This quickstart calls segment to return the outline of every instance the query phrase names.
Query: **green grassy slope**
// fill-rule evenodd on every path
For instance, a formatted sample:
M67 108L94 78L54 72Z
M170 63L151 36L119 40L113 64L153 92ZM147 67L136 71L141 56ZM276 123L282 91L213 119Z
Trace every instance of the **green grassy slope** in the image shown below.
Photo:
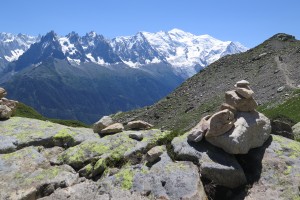
M31 107L19 102L16 112L15 111L14 116L29 118L37 119L45 121L51 121L51 122L60 124L73 127L90 127L89 125L85 124L82 122L74 120L68 120L54 119L45 117L39 113L34 109Z

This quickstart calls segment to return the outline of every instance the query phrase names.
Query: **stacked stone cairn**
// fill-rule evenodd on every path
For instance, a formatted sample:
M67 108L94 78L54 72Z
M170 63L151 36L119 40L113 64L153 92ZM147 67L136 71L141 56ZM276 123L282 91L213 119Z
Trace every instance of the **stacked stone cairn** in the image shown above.
M210 143L221 148L228 153L233 154L246 154L251 148L255 148L263 145L263 144L269 137L271 130L270 120L262 114L256 111L257 104L253 97L254 93L250 87L249 82L245 80L241 80L235 84L235 89L231 91L227 91L225 94L225 102L221 106L220 111L210 116L210 115L203 117L200 121L188 134L188 141L193 142L198 142L205 138Z
M9 119L16 110L18 102L13 100L10 100L4 97L8 94L7 93L5 89L0 87L0 120L2 120Z

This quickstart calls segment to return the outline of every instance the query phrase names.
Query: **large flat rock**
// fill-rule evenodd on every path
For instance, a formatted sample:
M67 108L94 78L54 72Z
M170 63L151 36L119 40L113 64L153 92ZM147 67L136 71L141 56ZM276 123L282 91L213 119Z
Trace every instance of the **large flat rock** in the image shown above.
M51 194L56 188L61 187L65 187L69 186L73 184L78 180L78 176L75 172L71 167L66 165L58 166L51 166L49 162L36 148L32 147L26 147L26 148L16 151L12 153L4 154L0 155L0 199L11 199L15 200L22 199L35 199Z
M44 121L33 119L17 117L13 117L8 120L0 121L0 128L1 132L0 141L0 153L7 153L12 152L24 147L33 145L36 146L44 146L48 147L59 146L68 147L76 145L86 140L99 138L98 135L93 133L92 129L84 128L77 128L69 127L47 121Z
M201 177L202 176L211 180L216 184L231 188L235 188L242 185L246 184L246 178L244 172L242 168L234 156L229 154L222 150L208 143L204 140L196 143L187 141L187 134L183 135L184 136L177 137L173 139L172 144L176 159L197 162L200 166Z
M167 136L171 132L167 131L162 131L155 129L150 130L144 130L139 132L143 135L143 140L139 141L128 137L135 131L126 131L94 140L88 140L76 146L70 148L58 156L57 162L61 164L62 163L68 164L77 169L84 167L85 164L96 160L100 160L103 164L107 160L114 161L124 159L128 159L133 156L139 152L144 153L152 147L161 139Z
M255 163L255 168L259 178L248 191L248 196L244 199L249 200L266 200L266 196L268 199L285 200L295 200L299 199L300 193L300 143L277 135L272 135L272 139L271 143L267 143L262 147L255 149L251 150L248 155L248 159Z
M109 191L103 192L99 186L99 184L92 181L87 180L83 182L66 188L58 189L52 194L49 196L39 199L42 200L64 200L68 199L69 200L88 200L86 199L95 200L147 200L148 198L136 193L125 190L118 188L113 188Z
M151 199L170 199L174 200L185 199L194 199L201 200L207 199L203 186L200 179L197 166L192 163L193 162L183 161L173 162L165 152L161 157L161 159L151 167L141 164L133 166L128 166L122 169L117 173L106 177L99 181L101 188L104 192L109 191L116 187L125 190L129 190L145 196Z

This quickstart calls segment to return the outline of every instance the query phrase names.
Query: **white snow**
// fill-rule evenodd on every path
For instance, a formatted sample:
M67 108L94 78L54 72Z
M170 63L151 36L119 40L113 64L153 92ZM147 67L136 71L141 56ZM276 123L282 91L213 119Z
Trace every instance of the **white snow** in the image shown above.
M75 44L70 43L69 39L66 37L60 37L59 39L60 45L61 43L62 50L64 54L69 53L67 54L71 55L75 54L77 50L75 46L73 45Z
M24 50L20 49L16 49L11 51L11 56L4 56L5 59L9 62L11 62L17 60L19 57L20 56L24 53Z
M198 64L203 67L204 67L219 59L220 57L225 55L229 53L237 53L242 52L248 49L239 43L235 43L236 49L232 52L226 52L227 47L231 44L231 41L222 41L214 38L207 34L198 36L178 29L173 29L167 32L161 31L156 33L144 32L140 32L135 36L138 40L142 40L141 36L143 35L153 48L157 50L174 68L177 73L183 73L189 76L193 76L196 72L194 67ZM127 48L131 48L133 44L132 42L134 36L128 36L124 37L120 37L116 38L114 42L123 44ZM125 63L132 67L137 67L141 64L129 61L124 58L122 58ZM161 62L157 57L154 61L145 60L146 63L150 63ZM113 47L115 48L116 44L113 43Z
M15 35L10 33L6 33L2 32L1 34L0 32L0 45L5 48L6 52L5 50L2 54L0 52L0 56L10 62L17 60L30 46L32 44L38 41L39 38L38 37L30 36L22 34Z
M80 65L81 61L78 59L72 59L69 57L67 57L67 59L70 63L72 65L77 66L75 65Z

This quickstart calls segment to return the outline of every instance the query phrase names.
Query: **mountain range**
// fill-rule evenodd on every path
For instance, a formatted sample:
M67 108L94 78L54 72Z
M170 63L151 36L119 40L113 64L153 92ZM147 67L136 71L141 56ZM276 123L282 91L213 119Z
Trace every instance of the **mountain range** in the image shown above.
M52 31L43 36L34 37L20 34L16 35L1 32L0 41L0 84L7 89L9 97L23 102L33 107L46 116L67 119L77 119L91 124L102 115L110 114L119 111L124 111L152 104L168 94L187 78L193 75L221 57L230 54L243 52L248 49L237 42L223 42L208 35L198 36L176 29L166 32L161 31L156 33L140 32L133 36L119 37L110 40L94 32L81 36L74 32L62 37Z
M300 62L300 42L294 36L282 33L278 33L257 46L243 53L225 56L210 65L192 77L188 79L171 93L152 106L145 108L124 113L119 113L114 116L115 120L121 122L125 122L132 120L144 120L153 124L157 127L183 132L187 131L196 125L202 117L210 114L218 109L220 104L224 101L224 91L233 90L236 82L242 80L246 80L250 82L250 86L255 93L254 96L259 106L258 109L271 109L284 102L295 95L298 95L300 86L299 66ZM279 117L283 117L275 113L274 118Z

